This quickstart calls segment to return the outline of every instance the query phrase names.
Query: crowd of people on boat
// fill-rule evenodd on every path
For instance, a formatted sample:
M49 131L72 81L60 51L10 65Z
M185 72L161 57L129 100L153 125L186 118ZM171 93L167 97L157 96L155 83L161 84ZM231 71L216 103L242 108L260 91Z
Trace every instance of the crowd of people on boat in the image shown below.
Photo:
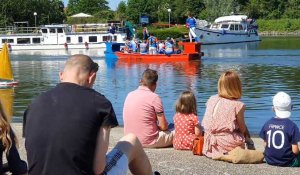
M174 39L169 37L166 38L166 40L159 40L151 33L149 33L149 37L140 41L138 39L134 38L130 40L126 40L125 42L125 46L122 51L125 53L132 53L149 54L153 54L151 55L158 54L164 54L168 55L181 53L180 50L181 49L175 49L175 45L176 43Z
M16 138L8 122L2 107L0 109L0 129L1 153L5 152L8 160L7 168L14 174L24 174L28 173L33 175L50 174L127 174L128 167L133 174L151 175L160 173L153 170L144 148L161 148L173 146L177 150L192 150L194 137L204 135L204 144L202 153L209 158L216 159L227 154L238 148L242 150L256 150L244 119L245 105L241 100L242 94L242 84L237 72L229 70L224 72L220 77L218 83L218 92L207 100L205 112L202 122L199 121L197 107L197 98L191 90L184 91L179 96L175 106L174 127L167 122L161 98L154 92L157 88L158 74L156 70L146 69L141 76L140 83L137 89L130 92L126 97L123 108L124 135L116 145L108 152L110 129L119 125L112 103L103 95L92 88L95 81L99 66L89 56L78 54L70 57L66 62L63 70L59 75L60 83L53 88L43 93L33 100L24 113L24 124L23 128L28 162L28 169L25 162L20 159L16 146ZM278 92L273 98L274 117L265 123L259 135L265 142L264 156L267 163L271 165L293 167L300 167L300 157L298 143L300 139L299 127L289 119L292 109L292 99L286 92ZM1 173L5 166L1 163L0 169Z

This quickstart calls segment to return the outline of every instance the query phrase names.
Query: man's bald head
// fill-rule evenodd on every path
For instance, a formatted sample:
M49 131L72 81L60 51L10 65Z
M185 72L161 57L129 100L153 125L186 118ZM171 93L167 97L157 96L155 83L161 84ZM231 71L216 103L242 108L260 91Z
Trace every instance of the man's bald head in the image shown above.
M81 54L75 54L77 55L73 55L66 61L65 66L63 72L61 72L60 77L61 81L64 82L68 82L75 83L84 86L88 85L85 83L91 83L88 81L93 80L94 82L96 73L98 70L98 64L93 61L89 56Z
M77 55L72 55L67 61L65 65L65 66L64 70L69 69L77 69L81 71L84 73L97 72L98 70L98 64L93 61L89 56L81 54L75 54Z

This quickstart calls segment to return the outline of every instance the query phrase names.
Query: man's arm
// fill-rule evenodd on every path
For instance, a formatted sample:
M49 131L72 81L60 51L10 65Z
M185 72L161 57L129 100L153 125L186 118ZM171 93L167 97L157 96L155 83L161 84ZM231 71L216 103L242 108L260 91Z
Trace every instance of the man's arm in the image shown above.
M111 130L110 126L109 126L100 127L100 128L98 132L97 142L96 146L94 162L93 166L94 172L95 174L99 174L103 172L106 165L106 154L108 150L109 142L110 128Z
M158 115L157 113L158 124L158 128L163 131L169 130L168 129L168 123L164 114L165 113L159 113Z

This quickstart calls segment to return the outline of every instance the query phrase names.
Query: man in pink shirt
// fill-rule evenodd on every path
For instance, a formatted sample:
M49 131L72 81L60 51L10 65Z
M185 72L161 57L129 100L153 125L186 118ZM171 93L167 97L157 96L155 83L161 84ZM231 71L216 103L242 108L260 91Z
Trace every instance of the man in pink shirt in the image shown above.
M146 69L144 72L140 81L140 86L135 90L129 93L126 98L124 105L123 112L124 130L125 134L131 133L136 134L139 139L144 147L153 148L159 148L171 146L172 144L174 132L170 132L168 129L168 123L165 117L162 102L159 96L154 92L157 86L158 76L156 70Z

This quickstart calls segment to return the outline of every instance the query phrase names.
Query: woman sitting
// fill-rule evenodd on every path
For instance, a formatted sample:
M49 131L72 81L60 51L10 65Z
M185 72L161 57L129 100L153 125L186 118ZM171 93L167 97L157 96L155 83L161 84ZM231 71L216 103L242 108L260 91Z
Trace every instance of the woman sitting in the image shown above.
M0 174L3 174L8 171L15 175L26 174L27 174L27 165L25 161L21 160L18 151L16 147L16 138L7 120L7 118L1 103L0 101L0 139L1 159L0 170ZM7 160L7 164L3 164L2 160L2 156L4 152L5 153Z
M202 123L205 132L204 137L204 141L203 154L210 158L218 157L222 155L227 153L237 147L245 148L245 141L247 144L248 149L255 149L248 130L244 120L245 104L238 100L242 97L242 91L241 82L239 77L237 73L232 71L227 71L220 76L218 83L218 95L211 96L208 100L206 104L206 109Z

